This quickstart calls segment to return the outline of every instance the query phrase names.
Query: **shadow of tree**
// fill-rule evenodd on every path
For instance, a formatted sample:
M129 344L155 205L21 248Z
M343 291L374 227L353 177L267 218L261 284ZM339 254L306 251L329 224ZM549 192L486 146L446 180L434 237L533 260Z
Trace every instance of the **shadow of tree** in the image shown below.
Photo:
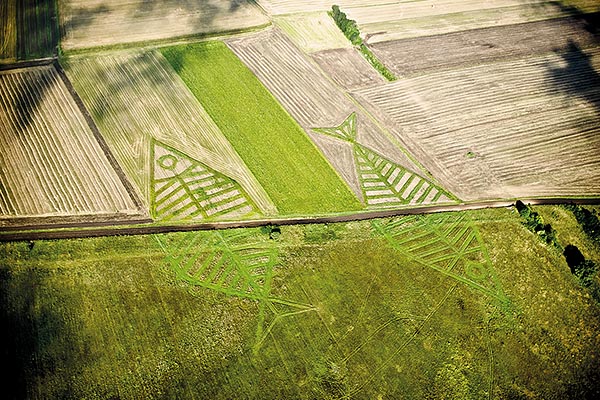
M113 14L118 14L126 20L137 21L144 17L149 17L153 20L166 16L168 12L176 11L178 15L185 15L187 24L191 25L193 29L205 31L213 25L213 21L224 13L233 13L245 5L256 4L256 0L151 0L132 0L127 6L109 0L94 6L77 6L83 2L77 1L75 7L70 7L67 1L64 9L60 29L61 39L68 37L72 31L79 29L87 25L97 22L98 18L103 18Z
M46 273L29 268L21 270L14 266L0 266L0 321L3 331L3 339L0 348L0 358L4 364L3 375L5 382L3 386L2 395L3 399L23 399L31 397L31 391L34 378L43 379L43 374L51 374L56 368L56 361L44 356L44 350L59 342L68 346L69 336L69 329L63 318L53 306L39 301L41 296L38 289L46 284ZM36 252L32 241L29 246L29 251L25 250L26 243L17 244L19 253L27 252L25 259Z
M565 63L564 67L549 65L547 70L550 84L568 95L581 98L585 100L595 108L597 114L600 115L600 75L594 67L591 60L591 56L583 51L578 44L570 40L565 49L555 50L561 57Z
M77 29L89 24L96 18L100 17L110 11L109 7L104 4L101 4L92 8L77 8L71 11L69 20L59 22L60 40L64 39L68 32L71 30Z
M595 35L600 34L600 12L586 13L577 7L570 4L566 4L562 1L550 1L549 3L569 15L572 16L580 21L584 24L584 28L589 32Z

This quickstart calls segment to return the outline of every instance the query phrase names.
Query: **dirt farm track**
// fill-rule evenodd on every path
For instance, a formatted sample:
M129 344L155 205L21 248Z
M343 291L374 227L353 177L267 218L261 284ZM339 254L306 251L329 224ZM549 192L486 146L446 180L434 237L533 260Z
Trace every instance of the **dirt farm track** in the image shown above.
M59 224L27 226L28 231L20 231L18 227L9 228L0 233L0 242L17 241L67 239L125 235L143 235L204 230L214 230L244 228L252 228L271 225L276 226L314 224L321 224L386 218L405 215L415 215L429 213L464 211L489 208L504 208L513 206L515 201L490 201L465 204L439 206L417 207L406 209L396 209L362 212L344 215L272 219L240 221L199 223L172 225L146 225L152 220L140 220L138 226L129 225L120 227L109 221L90 223ZM551 198L539 199L520 199L524 203L534 205L548 205L572 203L582 205L600 205L600 198Z
M151 233L173 230L210 229L278 224L333 222L407 214L506 206L520 198L536 204L571 202L597 204L600 193L600 11L595 1L551 2L536 0L366 2L362 0L341 0L339 4L356 23L365 46L362 50L347 39L327 12L332 6L324 1L291 2L287 0L178 2L172 1L57 1L58 13L43 51L24 50L23 31L9 32L25 13L11 0L11 14L4 17L6 55L0 57L0 240ZM291 161L285 169L255 156L262 151L286 159L289 155L310 153L293 142L294 131L303 138L319 163ZM258 87L242 104L233 106L232 99L245 97L237 88ZM312 182L328 182L322 198L309 188ZM244 73L230 86L224 85L234 66ZM270 138L266 149L259 149L252 137ZM242 131L250 141L235 144ZM277 123L287 117L290 125L280 129ZM259 103L259 91L273 102ZM208 77L216 86L210 87L198 77ZM348 204L337 199L347 189ZM217 66L212 73L194 67ZM274 147L274 138L284 138L280 148ZM328 200L340 208L325 209ZM302 184L301 171L311 172ZM273 137L266 135L267 127L273 127ZM61 32L57 47L54 29ZM250 124L265 116L260 126ZM443 20L439 30L430 27Z

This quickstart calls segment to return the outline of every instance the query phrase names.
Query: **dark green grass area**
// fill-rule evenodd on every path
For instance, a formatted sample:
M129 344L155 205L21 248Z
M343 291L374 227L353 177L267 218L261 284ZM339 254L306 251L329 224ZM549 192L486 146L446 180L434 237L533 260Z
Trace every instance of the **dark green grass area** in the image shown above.
M56 6L56 0L3 0L0 6L0 18L2 37L0 41L0 60L8 61L25 60L40 58L51 57L56 54L59 39Z
M17 398L85 398L336 399L340 398L479 399L592 399L599 391L600 307L571 274L562 256L525 229L517 214L505 209L415 217L395 226L399 219L377 221L378 231L371 222L280 227L281 234L269 240L269 229L177 233L166 235L0 244L0 315L6 335L0 348L2 359L12 367L3 391ZM482 250L499 284L495 289L511 301L505 305L474 283L487 286L483 275L464 274L462 259L478 260L474 254ZM485 246L452 250L451 242L440 238L469 237L468 232L477 232ZM431 267L444 258L456 274L474 280L471 285ZM418 234L424 239L410 242Z
M56 0L26 0L18 3L22 4L17 10L17 19L19 26L17 37L17 46L19 59L27 59L49 57L55 55L58 42L58 31L56 7Z
M361 209L362 205L313 144L301 128L277 102L247 67L221 42L210 42L165 48L161 51L220 128L274 202L281 214L299 214L341 212Z

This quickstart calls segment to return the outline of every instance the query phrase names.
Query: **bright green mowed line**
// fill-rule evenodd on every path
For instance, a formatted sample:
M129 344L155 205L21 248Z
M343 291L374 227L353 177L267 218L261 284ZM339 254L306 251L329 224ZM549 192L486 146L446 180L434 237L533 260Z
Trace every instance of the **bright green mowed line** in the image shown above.
M247 67L221 42L208 42L166 48L161 51L214 120L264 188L282 214L330 213L362 209L362 205L321 154L302 129L287 113Z

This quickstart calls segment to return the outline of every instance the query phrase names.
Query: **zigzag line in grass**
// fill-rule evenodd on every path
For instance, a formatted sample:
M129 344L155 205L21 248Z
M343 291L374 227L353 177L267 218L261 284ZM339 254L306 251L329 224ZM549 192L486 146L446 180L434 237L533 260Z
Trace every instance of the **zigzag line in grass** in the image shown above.
M316 132L349 143L352 147L355 164L364 199L368 206L374 208L447 202L452 202L457 199L445 190L419 175L402 166L397 164L357 141L357 117L354 111L339 126L324 128L312 128Z

